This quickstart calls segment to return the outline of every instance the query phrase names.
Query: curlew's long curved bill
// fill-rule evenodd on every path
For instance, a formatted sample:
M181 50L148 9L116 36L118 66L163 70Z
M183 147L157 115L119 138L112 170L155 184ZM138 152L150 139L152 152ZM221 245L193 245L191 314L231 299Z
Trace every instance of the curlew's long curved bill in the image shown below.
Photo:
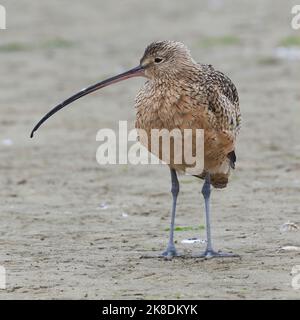
M76 100L88 94L105 87L110 85L121 81L132 77L143 76L144 76L144 69L142 66L138 66L125 72L95 84L87 88L83 89L77 93L73 95L58 105L56 106L51 110L36 124L31 133L30 137L32 138L34 134L45 121L57 112L66 106L70 104Z

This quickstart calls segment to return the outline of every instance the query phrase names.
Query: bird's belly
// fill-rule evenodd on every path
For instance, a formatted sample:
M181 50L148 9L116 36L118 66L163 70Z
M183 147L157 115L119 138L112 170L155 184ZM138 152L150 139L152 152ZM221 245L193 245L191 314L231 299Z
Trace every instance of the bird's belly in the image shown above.
M138 112L136 120L136 128L138 129L140 142L153 154L172 168L178 171L183 172L190 168L195 167L195 162L191 163L190 158L198 159L198 164L201 159L197 157L202 157L202 170L196 173L200 175L204 170L212 173L217 172L227 158L227 154L234 149L232 142L225 139L222 133L208 127L204 117L199 116L199 108L197 115L192 111L184 113L177 112L169 112L169 115L165 112Z

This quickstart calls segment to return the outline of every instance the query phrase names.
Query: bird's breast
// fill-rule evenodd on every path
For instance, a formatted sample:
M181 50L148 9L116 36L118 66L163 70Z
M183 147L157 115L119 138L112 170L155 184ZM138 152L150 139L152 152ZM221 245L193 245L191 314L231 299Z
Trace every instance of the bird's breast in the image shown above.
M137 96L135 105L136 109L136 128L143 129L147 131L153 129L166 129L168 130L193 128L196 126L201 129L201 123L199 123L199 116L201 112L201 109L185 91L174 88L166 88L162 87L160 88L147 88L141 91Z

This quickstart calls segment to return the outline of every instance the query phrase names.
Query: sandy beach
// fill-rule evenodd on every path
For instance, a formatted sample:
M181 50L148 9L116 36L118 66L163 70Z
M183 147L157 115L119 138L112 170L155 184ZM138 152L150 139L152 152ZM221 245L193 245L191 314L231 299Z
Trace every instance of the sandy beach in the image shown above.
M1 87L0 106L0 263L6 270L6 289L0 289L0 299L285 299L300 299L300 292L292 287L292 268L300 264L300 251L281 249L286 246L300 247L300 229L285 231L279 228L288 221L300 225L300 142L299 138L300 118L300 53L300 31L291 29L291 8L297 1L236 1L232 0L144 1L55 0L48 2L34 0L16 1L1 0L7 11L7 30L0 30ZM194 58L201 63L209 63L229 76L238 88L243 121L236 152L238 160L227 189L212 192L212 230L215 248L239 253L242 259L211 259L176 258L170 261L156 258L146 259L140 257L149 254L159 254L167 245L171 202L169 169L163 165L99 165L96 160L97 143L96 134L100 128L117 129L119 120L127 120L133 128L135 119L134 98L144 80L139 78L120 83L83 98L49 120L32 139L28 137L33 126L50 108L82 88L137 65L146 47L151 41L169 39L184 42L190 49ZM194 237L205 238L204 202L201 193L202 181L188 176L179 176L181 185L177 215L175 237L178 251L190 255L204 250L204 244L181 244L182 239Z

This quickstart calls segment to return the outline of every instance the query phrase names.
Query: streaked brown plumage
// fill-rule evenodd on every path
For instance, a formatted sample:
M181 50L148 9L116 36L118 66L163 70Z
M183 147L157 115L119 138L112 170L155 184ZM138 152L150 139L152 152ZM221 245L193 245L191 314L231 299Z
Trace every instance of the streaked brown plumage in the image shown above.
M205 129L204 167L205 172L199 172L198 177L204 177L206 172L211 173L211 184L220 189L227 185L230 168L234 165L232 156L234 153L236 136L240 128L241 117L240 113L238 93L232 81L220 71L216 71L211 65L203 65L195 62L187 48L181 43L170 41L159 41L151 44L147 47L141 61L141 65L152 63L152 68L148 68L145 74L149 79L137 95L135 104L136 110L136 128L143 129L150 133L151 129L166 129L171 130L176 128L183 129ZM173 164L169 166L178 171L182 171L186 168L185 164L180 165ZM153 61L158 57L163 60L158 64Z
M196 256L205 258L218 257L237 257L234 254L214 251L212 247L210 224L210 204L211 184L217 188L223 188L227 185L230 171L235 165L235 145L236 137L240 129L241 118L239 106L239 100L237 91L231 80L221 72L216 70L210 65L196 64L189 51L182 43L171 41L158 41L149 45L146 49L139 66L123 73L100 82L82 90L61 103L48 112L36 125L31 133L31 138L38 128L50 117L58 111L81 97L114 83L133 77L142 76L148 79L138 94L135 101L136 113L136 128L144 130L150 138L152 129L167 129L171 131L178 128L181 132L185 129L193 129L193 135L196 129L204 129L204 169L200 172L196 172L196 176L205 179L202 191L205 202L207 245L205 252ZM173 257L178 255L174 243L174 230L177 198L179 191L179 184L176 172L184 172L188 167L187 163L175 164L174 159L175 155L171 145L171 158L170 167L172 186L171 190L173 198L169 240L167 248L161 255L165 257ZM147 146L151 151L151 143ZM161 157L161 149L158 156Z

